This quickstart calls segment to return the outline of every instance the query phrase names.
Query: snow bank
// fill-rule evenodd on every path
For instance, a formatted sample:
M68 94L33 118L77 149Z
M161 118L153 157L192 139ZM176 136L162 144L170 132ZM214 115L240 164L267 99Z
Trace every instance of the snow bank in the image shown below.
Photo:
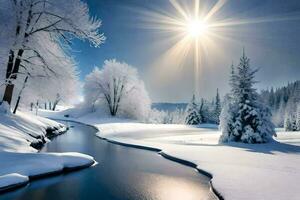
M93 115L89 115L84 117L71 120L78 121L96 126L100 130L98 136L113 142L155 149L160 149L164 155L170 156L193 163L200 169L212 174L212 184L217 191L226 199L240 200L243 199L254 199L259 200L264 199L283 200L281 199L298 200L300 196L300 191L298 188L300 181L300 132L294 133L278 132L278 140L271 143L263 144L246 144L240 143L218 144L219 138L221 134L215 127L207 125L201 128L192 126L178 125L143 124L119 119L100 119Z
M8 174L1 176L0 177L0 192L3 191L11 189L27 184L29 180L30 179L26 176L21 175L16 173L11 173L13 174Z
M280 200L285 199L299 199L300 193L298 186L300 182L300 173L299 169L300 163L300 147L288 144L276 142L265 144L252 144L231 143L227 145L219 145L218 141L221 133L214 129L202 128L196 129L192 127L156 125L129 124L128 127L125 123L121 124L112 123L114 124L96 124L100 131L99 136L123 143L144 146L161 149L164 154L195 163L199 169L204 170L213 175L212 183L215 189L226 199L276 199ZM288 138L290 142L300 141L300 134L288 133L284 136L281 132L278 141L284 141Z
M296 132L290 132L280 131L282 132L277 132L277 139L278 141L286 143L300 146L300 131Z
M68 152L70 153L22 153L4 152L0 152L0 191L10 188L19 186L19 184L23 184L27 183L30 179L53 174L61 172L89 166L93 165L95 161L94 161L93 157L84 154Z
M25 152L36 152L37 150L30 146L31 144L44 143L46 138L47 131L48 127L53 129L53 134L59 134L66 131L66 127L63 125L54 121L44 118L26 113L18 112L17 116L9 113L0 113L0 151Z
M95 163L93 157L83 154L73 152L65 153L35 153L38 151L29 145L47 142L47 136L51 136L60 134L66 131L66 127L61 124L54 121L27 113L18 112L18 115L13 115L9 112L0 112L0 188L0 192L15 188L27 184L30 179L70 170L91 166Z

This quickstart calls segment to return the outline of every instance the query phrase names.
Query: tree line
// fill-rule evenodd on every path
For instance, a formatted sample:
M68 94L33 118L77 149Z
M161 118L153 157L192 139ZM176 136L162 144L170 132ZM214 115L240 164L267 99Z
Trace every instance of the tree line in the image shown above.
M193 95L191 100L189 104L187 106L186 112L185 123L189 125L196 125L206 123L219 124L219 118L221 111L222 107L221 106L221 101L219 93L219 90L217 89L216 95L214 99L210 102L209 101L204 99L205 98L201 98L200 102L197 102L195 95Z
M272 112L272 120L277 127L284 127L288 131L300 131L300 80L290 83L286 86L274 89L274 88L267 90L263 90L260 95L263 100L270 108Z

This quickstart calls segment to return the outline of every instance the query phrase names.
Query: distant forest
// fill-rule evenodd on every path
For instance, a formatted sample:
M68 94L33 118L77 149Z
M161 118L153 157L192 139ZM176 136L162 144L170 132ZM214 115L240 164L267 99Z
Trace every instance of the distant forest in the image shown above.
M274 89L274 88L267 90L263 90L261 93L261 97L264 102L269 106L271 110L273 115L272 119L274 124L278 127L284 127L288 130L294 130L294 131L299 129L300 113L300 80L290 83L286 86Z

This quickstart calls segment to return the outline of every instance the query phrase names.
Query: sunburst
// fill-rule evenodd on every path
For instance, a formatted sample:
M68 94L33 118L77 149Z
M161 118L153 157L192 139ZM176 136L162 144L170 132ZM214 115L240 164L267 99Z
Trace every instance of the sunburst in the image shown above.
M220 44L215 41L223 40L237 42L234 38L228 36L227 31L231 30L235 26L240 26L250 24L289 20L299 19L299 14L295 19L295 16L285 16L269 17L250 19L221 18L215 16L220 14L220 11L228 0L218 0L215 4L210 6L208 10L209 5L205 5L205 1L195 0L188 1L170 0L173 10L168 11L154 12L149 11L142 14L146 14L147 22L144 26L153 29L167 33L167 40L174 43L170 48L166 50L162 60L169 63L172 69L165 69L169 77L176 65L180 68L188 59L188 55L193 55L194 79L194 93L199 95L199 82L202 66L209 51L215 54L220 51ZM166 66L165 63L160 65ZM158 73L162 74L161 71Z

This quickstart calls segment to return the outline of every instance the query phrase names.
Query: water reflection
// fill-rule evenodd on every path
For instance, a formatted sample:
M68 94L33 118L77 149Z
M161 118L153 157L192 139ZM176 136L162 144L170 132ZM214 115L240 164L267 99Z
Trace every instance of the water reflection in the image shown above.
M163 158L156 153L144 150L135 149L112 144L95 137L95 131L92 127L71 123L73 127L65 134L56 138L50 143L48 143L42 151L47 152L55 152L76 151L89 154L95 157L99 164L93 167L76 172L35 181L26 187L13 192L1 195L0 199L20 199L24 200L45 199L75 199L130 200L190 200L213 199L213 195L210 192L208 183L209 179L199 174L193 169L167 160Z

